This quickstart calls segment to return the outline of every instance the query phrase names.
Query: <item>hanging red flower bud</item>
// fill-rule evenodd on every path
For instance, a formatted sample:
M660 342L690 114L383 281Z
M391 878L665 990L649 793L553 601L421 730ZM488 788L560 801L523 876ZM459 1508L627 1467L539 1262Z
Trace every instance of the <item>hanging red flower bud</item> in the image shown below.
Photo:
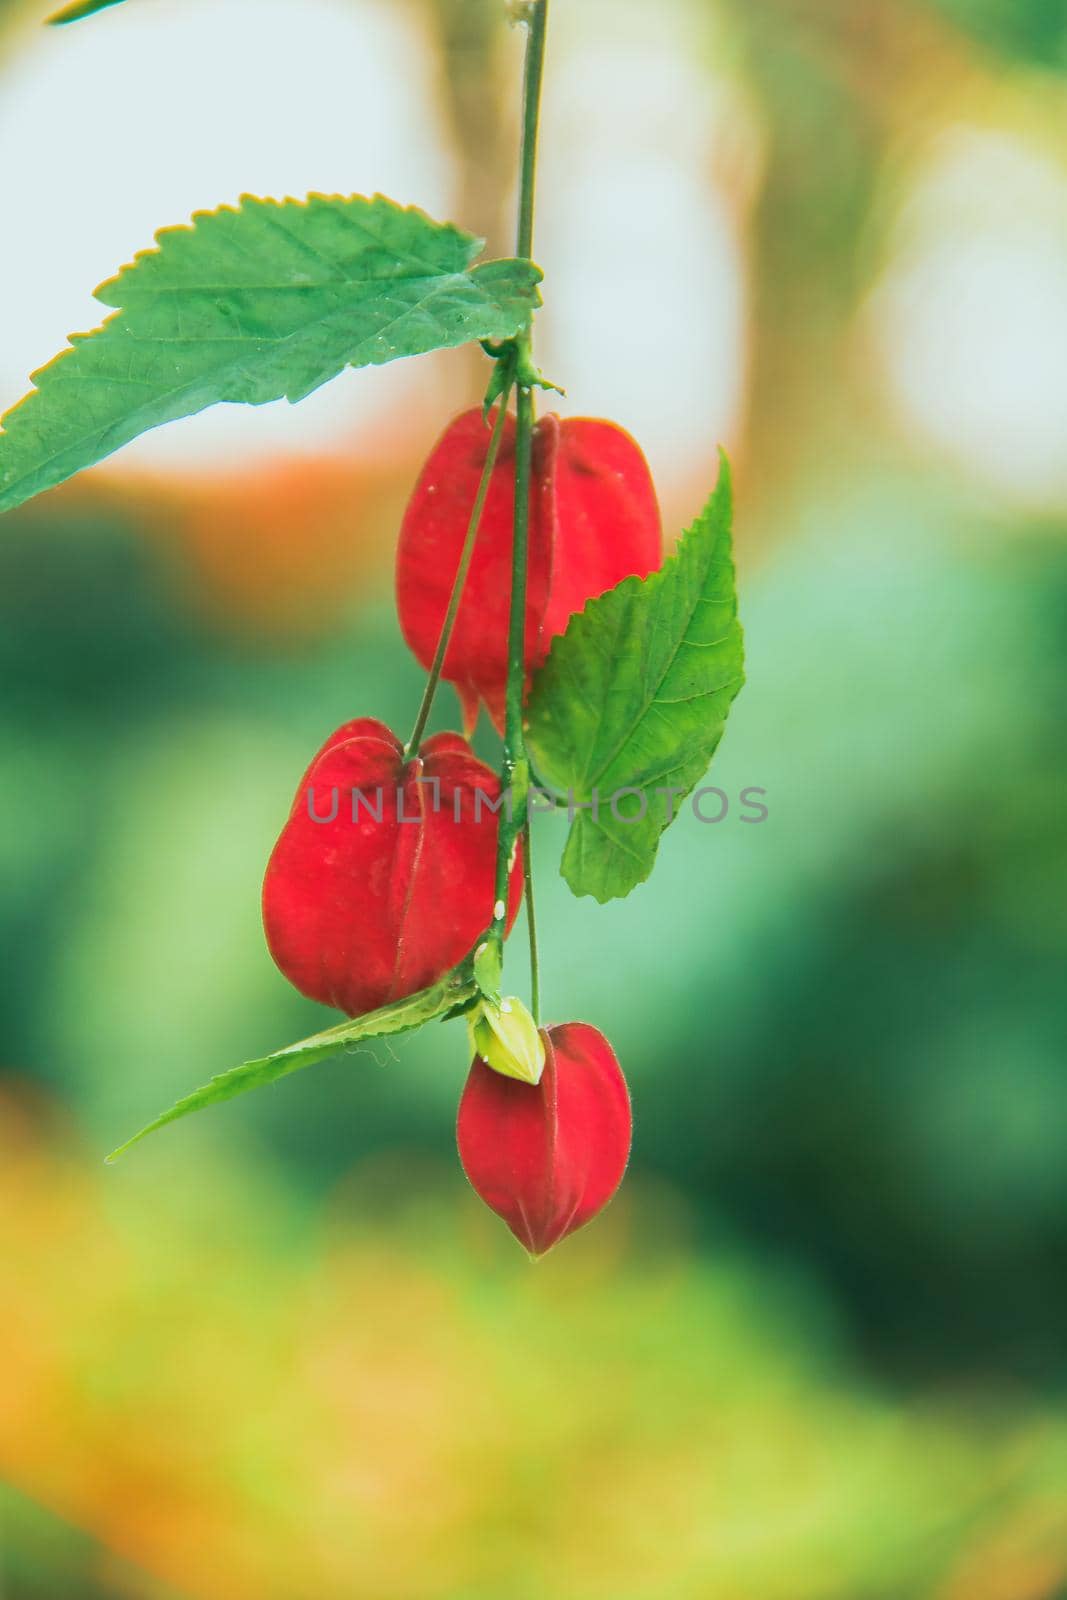
M318 753L301 782L290 815L268 863L263 890L264 925L271 954L284 975L306 996L357 1016L433 984L464 957L493 919L498 815L499 782L458 733L440 733L425 741L418 758L405 762L402 744L383 723L361 718L338 729ZM522 861L516 858L510 884L509 925L516 915L522 891Z
M503 1219L530 1254L540 1255L594 1217L610 1201L622 1179L630 1151L632 1121L628 1090L615 1056L605 1037L589 1024L569 1023L542 1030L547 1059L538 1085L502 1075L475 1057L459 1107L457 1133L460 1158L469 1181L487 1205Z
M608 421L547 415L536 424L533 442L525 644L527 671L542 663L552 639L586 602L634 574L643 577L661 565L661 522L653 484L644 457L632 437ZM437 646L491 436L479 409L457 417L436 445L418 481L403 520L397 556L397 603L404 637L423 666L429 668ZM515 420L507 419L443 673L457 688L468 732L474 726L481 699L498 728L503 728L512 555L515 463Z

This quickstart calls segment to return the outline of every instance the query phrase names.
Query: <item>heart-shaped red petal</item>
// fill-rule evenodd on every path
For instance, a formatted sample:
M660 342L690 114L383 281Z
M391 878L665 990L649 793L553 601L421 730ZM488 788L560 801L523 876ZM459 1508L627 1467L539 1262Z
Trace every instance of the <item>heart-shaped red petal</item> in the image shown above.
M553 458L554 540L548 603L542 618L537 666L547 653L553 637L565 631L571 617L589 601L632 575L644 577L662 565L661 519L656 494L645 458L633 438L613 423L597 419L545 417L540 425L557 424L560 439Z
M385 725L370 718L347 723L330 737L308 768L267 868L263 890L263 915L268 946L279 968L302 994L356 1016L430 986L461 960L493 919L498 814L490 808L499 798L499 782L459 734L441 733L425 741L418 759L406 763L401 743ZM522 863L517 858L510 881L509 926L517 912L522 890Z
M474 1059L460 1105L457 1123L458 1151L467 1177L481 1199L504 1220L521 1244L533 1255L540 1255L593 1218L612 1198L624 1175L631 1143L632 1121L628 1090L615 1055L605 1037L589 1024L569 1023L543 1030L547 1058L540 1083L535 1086L495 1072L479 1058Z
M609 422L546 416L536 424L533 442L525 644L528 671L542 662L552 638L587 601L633 574L644 576L659 566L662 556L661 523L653 485L641 451L631 437ZM419 478L404 517L398 546L396 580L398 612L406 641L424 667L429 668L435 653L490 442L490 430L477 409L455 419L435 446ZM459 692L468 731L483 700L497 728L503 728L513 538L515 426L507 417L443 673Z

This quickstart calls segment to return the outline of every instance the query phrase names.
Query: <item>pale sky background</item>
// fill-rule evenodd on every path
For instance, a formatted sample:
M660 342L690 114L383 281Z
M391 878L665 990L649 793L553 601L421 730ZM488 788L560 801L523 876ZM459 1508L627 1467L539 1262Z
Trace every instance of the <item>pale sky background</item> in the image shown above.
M155 230L249 191L269 195L380 191L455 221L455 176L435 98L434 63L411 7L365 0L133 0L78 27L46 31L29 18L4 63L0 107L0 204L18 248L0 252L0 409L25 393L28 373L62 348L67 332L96 326L101 314L89 291L150 242ZM609 415L635 432L663 483L683 481L708 459L710 442L736 445L743 418L748 343L743 196L723 178L722 149L759 148L759 126L737 83L709 80L688 9L669 0L652 7L558 0L545 114L537 254L548 272L549 307L539 323L541 363L569 389L558 410ZM1067 502L1067 175L1061 162L1011 131L961 126L942 136L907 175L890 253L856 328L886 402L906 431L1009 502ZM298 406L222 407L142 437L116 459L139 467L235 464L286 451L349 448L369 421L425 406L429 389L442 416L450 410L448 369L416 361L343 376Z

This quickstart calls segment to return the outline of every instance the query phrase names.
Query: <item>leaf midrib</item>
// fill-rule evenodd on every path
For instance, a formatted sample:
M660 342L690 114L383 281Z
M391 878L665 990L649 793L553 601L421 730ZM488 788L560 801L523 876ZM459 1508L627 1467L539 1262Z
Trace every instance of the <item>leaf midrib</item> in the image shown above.
M167 285L149 288L144 286L134 287L117 308L124 312L135 302L141 302L175 294L219 294L238 295L244 293L275 292L301 292L335 290L388 283L409 284L431 280L440 282L451 279L472 279L476 268L468 268L458 271L445 270L392 274L379 276L371 274L361 277L345 276L332 280L312 281L305 283L225 284L202 284L198 283Z
M268 356L273 359L283 344L306 335L315 326L323 327L350 308L336 308L327 316L314 318L274 342L268 336L232 340L241 345L246 358L238 364L244 367L259 364ZM0 502L22 485L41 475L51 464L88 441L103 436L108 430L104 427L86 432L37 464L35 468L6 484L0 484ZM165 402L194 391L206 378L232 373L236 360L203 375L196 380L161 391L154 391L155 403L143 405L127 415L131 418L150 413ZM419 300L404 308L371 337L377 340L405 317L417 314L444 282L459 280L470 281L471 275L469 271L445 275L435 280L435 288ZM147 337L130 334L136 341L145 346L170 343L206 344L226 341ZM111 328L116 332L122 332L121 319L126 312L124 306L114 318L107 319L99 331ZM116 380L109 377L84 380L109 386ZM59 359L65 359L75 350L72 345ZM38 385L35 393L40 397L46 392ZM269 343L269 350L256 348ZM5 436L6 430L0 430L0 441ZM131 439L144 430L138 429ZM344 361L343 366L351 365L350 361Z

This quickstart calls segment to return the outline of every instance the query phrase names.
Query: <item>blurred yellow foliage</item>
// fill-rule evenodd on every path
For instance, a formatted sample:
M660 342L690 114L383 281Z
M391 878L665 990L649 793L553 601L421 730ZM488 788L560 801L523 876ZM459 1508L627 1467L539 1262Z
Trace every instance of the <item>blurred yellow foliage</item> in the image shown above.
M977 1404L893 1403L861 1386L810 1291L756 1276L727 1253L710 1269L686 1249L684 1218L671 1198L639 1184L599 1227L534 1269L447 1170L382 1155L342 1185L326 1215L309 1221L296 1198L239 1159L225 1173L201 1163L195 1189L166 1152L106 1173L56 1122L53 1108L23 1091L7 1093L0 1117L0 1236L3 1242L5 1359L0 1370L0 1472L16 1488L88 1532L107 1551L187 1595L212 1600L395 1600L568 1597L770 1600L938 1593L945 1600L1043 1600L1067 1577L1062 1489L1067 1426Z

